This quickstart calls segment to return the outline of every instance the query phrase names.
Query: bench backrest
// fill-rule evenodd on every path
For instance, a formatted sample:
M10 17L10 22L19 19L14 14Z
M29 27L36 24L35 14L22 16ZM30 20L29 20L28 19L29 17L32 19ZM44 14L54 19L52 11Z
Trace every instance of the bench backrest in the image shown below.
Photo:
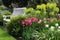
M12 17L14 17L18 15L25 15L25 11L24 13L25 8L15 8L14 7L13 12L11 16Z

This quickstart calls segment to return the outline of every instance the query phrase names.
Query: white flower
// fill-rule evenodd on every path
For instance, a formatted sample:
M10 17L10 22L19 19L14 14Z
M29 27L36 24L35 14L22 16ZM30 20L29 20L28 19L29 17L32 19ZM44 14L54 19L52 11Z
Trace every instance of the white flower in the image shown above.
M60 29L60 25L58 28Z
M51 26L50 30L53 31L54 31L55 26L54 28L54 26Z
M55 26L58 26L60 24L56 23Z
M47 24L44 26L48 28L50 26Z
M58 28L58 31L60 31L60 25Z

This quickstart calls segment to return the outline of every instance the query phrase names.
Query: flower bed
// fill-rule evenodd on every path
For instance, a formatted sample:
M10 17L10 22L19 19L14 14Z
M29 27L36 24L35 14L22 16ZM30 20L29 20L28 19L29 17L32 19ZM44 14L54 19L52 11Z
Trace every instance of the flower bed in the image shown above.
M59 37L60 33L59 35L60 31L60 20L58 20L58 14L59 10L56 4L57 3L46 3L48 4L44 4L38 5L36 9L30 8L28 8L25 10L26 14L25 16L18 15L17 17L14 17L10 20L12 21L7 23L7 27L8 33L9 33L15 37L23 38L21 39L24 40L59 40L60 38Z

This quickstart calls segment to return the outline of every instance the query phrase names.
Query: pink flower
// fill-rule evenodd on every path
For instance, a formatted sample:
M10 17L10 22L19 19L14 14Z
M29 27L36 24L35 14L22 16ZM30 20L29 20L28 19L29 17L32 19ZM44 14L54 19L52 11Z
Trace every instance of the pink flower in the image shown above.
M36 19L33 17L29 19L33 20L31 21L34 21Z
M24 26L24 20L22 20L22 26Z
M31 27L32 25L32 21L30 19L26 19L26 23L30 25Z
M31 21L38 22L38 18L35 18L33 17L29 19L33 20Z
M32 23L30 23L30 26L32 26Z
M28 25L32 26L32 22L37 22L38 24L38 18L35 18L33 17L29 19L24 20L26 21L27 25L30 24Z
M38 18L34 18L36 19L33 21L38 22Z
M58 14L58 18L60 21L60 14Z

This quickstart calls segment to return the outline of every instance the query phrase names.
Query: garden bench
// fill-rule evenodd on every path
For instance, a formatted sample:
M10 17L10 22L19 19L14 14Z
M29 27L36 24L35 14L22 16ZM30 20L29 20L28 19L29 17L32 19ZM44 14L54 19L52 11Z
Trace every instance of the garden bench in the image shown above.
M10 15L6 16L7 15L3 15L3 28L5 28L6 24L6 22L10 22Z
M12 17L14 17L20 15L24 16L25 14L24 9L25 11L25 7L23 8L15 8L14 7L13 12L11 16Z
M3 15L3 27L4 27L7 25L4 23L9 22L10 22L10 18L15 17L19 15L20 15L24 16L25 14L24 10L26 9L24 8L14 8L13 11L12 15L7 15L9 16Z

